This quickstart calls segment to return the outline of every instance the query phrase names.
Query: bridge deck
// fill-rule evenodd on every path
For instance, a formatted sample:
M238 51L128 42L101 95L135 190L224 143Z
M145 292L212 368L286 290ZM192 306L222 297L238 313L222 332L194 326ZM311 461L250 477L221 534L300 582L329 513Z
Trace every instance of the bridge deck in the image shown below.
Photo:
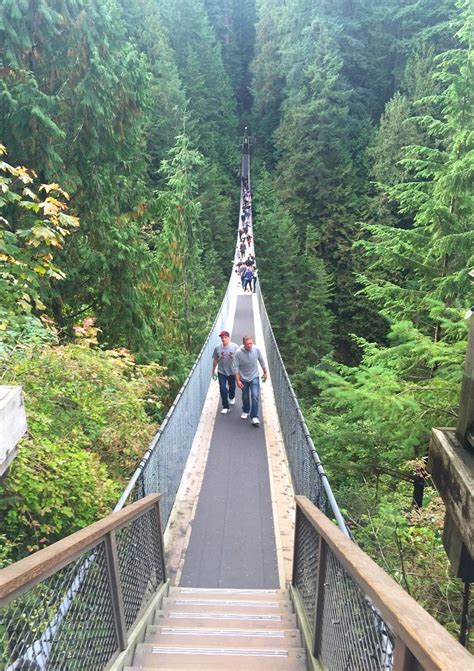
M220 403L215 411L216 415L206 466L180 580L181 586L219 588L279 588L277 557L264 423L258 428L253 427L248 420L241 420L241 392L237 390L237 401L228 415L220 415ZM244 334L255 334L252 295L238 295L231 338L239 345ZM263 412L261 407L260 414L262 420Z

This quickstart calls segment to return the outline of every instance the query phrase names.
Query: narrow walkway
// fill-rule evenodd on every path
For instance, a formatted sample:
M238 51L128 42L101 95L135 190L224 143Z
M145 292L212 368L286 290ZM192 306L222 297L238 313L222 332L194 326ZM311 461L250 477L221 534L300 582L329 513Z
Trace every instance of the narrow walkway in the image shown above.
M237 401L228 415L221 415L219 404L203 480L179 585L184 587L207 588L271 589L280 587L279 582L266 442L263 421L259 428L252 427L249 420L241 420L241 393L237 389ZM238 295L231 340L240 345L245 334L256 335L251 295ZM264 419L260 408L260 418Z

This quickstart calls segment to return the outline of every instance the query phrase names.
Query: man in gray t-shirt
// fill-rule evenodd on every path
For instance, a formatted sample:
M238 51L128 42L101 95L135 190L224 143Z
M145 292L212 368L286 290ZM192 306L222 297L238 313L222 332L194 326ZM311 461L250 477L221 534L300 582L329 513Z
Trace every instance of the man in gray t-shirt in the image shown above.
M221 345L216 346L213 353L213 357L212 376L215 377L215 371L217 366L219 386L222 403L222 407L221 414L227 414L230 409L230 405L235 405L235 396L236 382L233 367L233 360L235 353L238 349L238 345L230 341L230 335L228 331L223 331L218 335L221 339Z
M253 344L253 337L244 335L243 344L237 351L234 357L234 369L237 385L242 391L242 411L241 418L246 420L250 412L252 425L259 426L260 422L258 417L259 411L259 393L260 385L258 363L262 367L263 373L263 382L267 377L267 370L265 361L259 348Z

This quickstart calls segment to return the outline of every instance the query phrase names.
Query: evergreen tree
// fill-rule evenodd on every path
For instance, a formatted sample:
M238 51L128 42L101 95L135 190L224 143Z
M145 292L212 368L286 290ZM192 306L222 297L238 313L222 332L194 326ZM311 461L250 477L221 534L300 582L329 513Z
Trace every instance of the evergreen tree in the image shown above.
M152 112L148 121L147 132L147 146L151 161L149 167L149 177L153 185L158 178L160 162L174 145L180 127L182 111L185 107L185 98L168 35L163 25L156 0L137 0L132 3L120 0L128 35L146 59L148 69L152 77L151 94L151 106Z
M254 197L253 202L254 211L256 256L259 273L259 279L274 332L284 359L290 371L296 369L295 361L298 349L298 342L295 326L298 313L299 275L299 265L300 247L295 224L280 203L270 175L267 171L262 170L254 177L253 184Z
M338 346L346 357L351 347L348 334L357 329L360 311L358 300L353 298L357 290L353 275L352 245L357 233L353 221L356 209L348 128L347 92L340 77L341 61L325 26L315 21L307 29L307 39L314 40L314 59L303 68L304 86L294 103L287 102L285 114L276 134L280 159L278 163L278 186L284 203L297 224L300 240L303 246L307 229L316 228L318 241L318 252L334 279L334 299L332 308L337 320ZM292 78L300 87L301 68L295 68Z
M211 324L216 305L213 301L213 291L207 282L206 271L203 265L200 206L195 199L197 186L194 174L196 167L202 164L203 158L191 145L188 136L184 132L177 137L176 146L170 151L170 158L163 161L161 169L166 180L167 188L158 195L158 202L162 223L162 228L156 253L159 277L156 289L160 337L163 344L163 354L169 370L175 375L183 375L188 360L185 355L196 354Z
M149 261L141 236L140 212L142 208L147 162L144 154L145 128L150 110L150 80L145 61L127 39L119 7L115 0L68 3L56 0L33 7L33 3L4 3L1 8L4 76L1 80L0 134L11 142L12 157L35 165L42 180L61 181L72 195L71 208L81 215L82 229L66 244L60 264L68 267L67 279L59 285L49 299L59 324L69 332L75 319L89 311L97 315L105 341L137 346L148 338L144 284L149 268Z
M332 349L332 318L328 308L331 297L331 286L323 263L318 254L316 235L313 230L309 229L302 249L300 244L295 224L280 203L268 172L263 171L256 180L255 195L255 214L257 225L256 251L263 292L277 341L281 349L287 368L290 372L300 372L308 366L319 363L320 359Z
M319 245L316 231L312 228L307 229L304 254L302 258L302 267L299 279L301 307L298 323L298 340L300 344L300 360L298 369L304 371L307 366L318 364L323 357L331 352L333 339L332 328L334 318L329 308L332 296L332 284L318 252Z
M471 301L467 272L474 262L472 217L474 206L471 188L473 170L472 145L474 118L472 100L473 76L468 45L469 10L464 2L464 24L458 32L459 48L443 53L438 59L437 77L443 88L433 101L433 109L441 112L436 116L425 114L417 119L428 139L426 144L407 147L402 162L406 176L386 192L397 202L402 213L412 218L413 226L408 228L389 222L366 225L371 238L361 243L370 262L364 279L366 295L378 304L380 312L391 326L388 347L361 342L364 352L362 364L354 370L342 369L340 375L325 374L324 392L333 408L345 409L347 420L361 421L391 447L386 452L386 459L406 459L426 453L430 427L453 421L458 399L461 364L465 349L466 328L461 316Z
M230 84L223 65L221 50L210 24L202 0L172 0L159 3L167 26L179 71L194 123L194 127L189 129L190 135L203 156L219 164L225 172L234 171L237 155L233 147L236 137L237 122L235 114L235 105Z
M205 0L205 4L210 21L216 35L222 46L222 56L225 69L230 81L237 103L238 114L241 119L249 113L252 103L252 99L249 88L249 65L252 58L255 39L255 0Z
M268 163L274 160L274 146L273 135L278 126L281 119L281 108L284 98L284 85L285 79L282 67L281 44L284 31L281 14L284 3L279 1L257 0L258 21L256 28L255 56L251 64L253 105L252 127L258 139L258 151Z

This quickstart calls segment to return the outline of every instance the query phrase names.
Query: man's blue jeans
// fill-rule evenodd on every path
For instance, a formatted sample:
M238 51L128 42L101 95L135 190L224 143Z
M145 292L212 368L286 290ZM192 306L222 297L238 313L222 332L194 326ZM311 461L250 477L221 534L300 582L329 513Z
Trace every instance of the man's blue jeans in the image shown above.
M260 382L259 377L255 377L252 381L241 380L243 384L242 395L243 406L241 410L245 413L250 413L251 418L258 417L259 407L259 396Z
M235 396L236 384L234 375L230 375L228 376L222 373L218 373L219 386L220 392L223 408L229 409L229 403L228 398L233 399Z

